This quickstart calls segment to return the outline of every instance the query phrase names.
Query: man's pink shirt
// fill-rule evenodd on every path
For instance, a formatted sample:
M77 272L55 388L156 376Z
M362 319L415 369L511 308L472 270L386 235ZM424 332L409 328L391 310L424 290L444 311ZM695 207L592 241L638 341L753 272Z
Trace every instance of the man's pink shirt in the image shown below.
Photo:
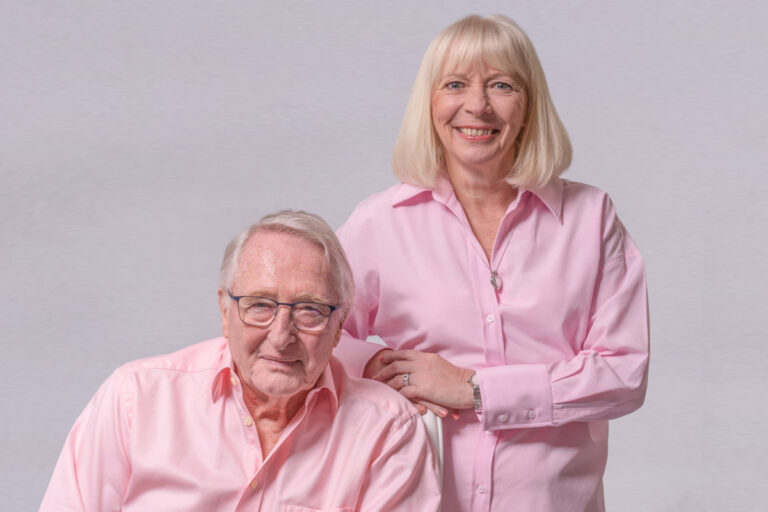
M256 428L243 401L241 383L235 373L226 339L218 338L189 347L173 354L136 361L121 367L102 385L71 430L42 503L40 511L146 511L150 510L229 511L346 511L438 510L439 484L431 448L417 410L394 391L374 382L348 377L339 363L333 359L267 458L262 456Z
M485 409L479 418L472 409L464 409L458 420L445 419L445 471L442 511L603 511L602 477L607 459L608 420L634 411L644 401L648 359L648 315L644 266L636 246L620 222L608 195L593 187L556 178L540 189L521 190L504 215L493 247L490 267L497 270L503 286L497 291L491 286L488 261L448 180L441 177L434 191L401 183L362 202L338 233L352 266L357 287L356 302L346 322L344 336L336 353L351 374L361 375L364 365L382 346L358 341L377 334L389 348L435 352L459 367L476 369Z

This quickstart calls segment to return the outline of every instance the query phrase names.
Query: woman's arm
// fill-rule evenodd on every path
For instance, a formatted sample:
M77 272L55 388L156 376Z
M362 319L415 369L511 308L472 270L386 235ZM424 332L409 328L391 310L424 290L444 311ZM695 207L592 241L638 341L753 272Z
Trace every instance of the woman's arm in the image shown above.
M467 372L476 371L482 398L483 411L479 418L486 430L560 425L572 421L586 421L608 419L627 414L641 405L645 395L648 358L648 313L644 265L641 256L616 216L612 205L606 196L603 215L603 238L591 303L587 308L589 315L586 335L573 357L542 364L514 364L475 368L459 368L432 354L413 351L400 351L383 354L382 358L390 365L376 376L413 400L429 400L441 405L458 409L472 406L470 386L466 381ZM410 373L410 386L405 386L401 379L402 373Z

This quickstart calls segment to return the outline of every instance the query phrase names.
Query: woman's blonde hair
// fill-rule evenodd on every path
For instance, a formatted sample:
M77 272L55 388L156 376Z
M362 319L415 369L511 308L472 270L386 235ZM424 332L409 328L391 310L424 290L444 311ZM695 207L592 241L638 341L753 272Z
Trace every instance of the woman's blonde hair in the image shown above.
M443 147L433 125L431 111L432 96L439 81L445 74L460 70L464 71L485 64L519 79L527 95L527 110L524 123L517 140L515 161L507 176L507 181L515 186L534 187L542 185L554 176L562 174L571 163L572 147L566 131L558 116L550 96L544 73L532 43L520 27L513 20L501 15L486 17L473 15L464 18L444 29L431 43L425 53L416 77L393 151L393 168L396 175L403 182L433 188L437 177L445 165Z

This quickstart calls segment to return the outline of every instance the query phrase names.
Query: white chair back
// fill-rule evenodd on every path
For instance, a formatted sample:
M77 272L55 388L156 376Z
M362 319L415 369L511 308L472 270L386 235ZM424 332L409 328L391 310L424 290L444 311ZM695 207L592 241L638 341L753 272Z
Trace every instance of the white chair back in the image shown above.
M434 453L437 459L439 471L440 483L442 488L443 476L443 440L442 419L427 409L427 412L422 415L422 419L425 424L431 443L434 449Z

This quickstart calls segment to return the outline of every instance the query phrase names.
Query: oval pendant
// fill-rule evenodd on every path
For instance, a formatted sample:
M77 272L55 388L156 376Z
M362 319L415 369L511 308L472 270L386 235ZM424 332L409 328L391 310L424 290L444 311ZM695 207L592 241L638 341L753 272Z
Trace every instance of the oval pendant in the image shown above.
M502 285L502 281L500 277L498 275L496 271L492 271L490 277L490 282L493 287L496 291L500 289Z

